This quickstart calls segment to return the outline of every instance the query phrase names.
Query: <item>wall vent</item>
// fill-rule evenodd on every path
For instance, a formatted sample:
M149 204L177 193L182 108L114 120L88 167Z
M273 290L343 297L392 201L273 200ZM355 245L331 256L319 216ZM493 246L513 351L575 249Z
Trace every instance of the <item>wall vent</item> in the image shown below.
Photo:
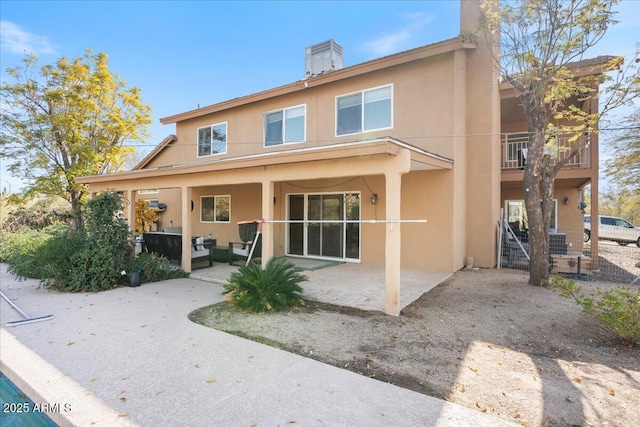
M330 40L305 48L305 59L306 77L310 77L321 74L337 70L343 68L343 48L331 38Z

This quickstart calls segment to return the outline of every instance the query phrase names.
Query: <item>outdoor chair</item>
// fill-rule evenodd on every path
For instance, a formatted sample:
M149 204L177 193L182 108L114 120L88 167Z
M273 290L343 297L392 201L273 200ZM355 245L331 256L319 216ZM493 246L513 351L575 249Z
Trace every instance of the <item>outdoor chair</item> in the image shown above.
M143 252L153 252L163 256L170 261L174 260L181 263L182 259L182 234L156 232L148 232L143 234ZM213 243L205 243L203 237L192 238L191 253L191 259L192 263L199 261L207 261L209 266L213 266Z
M233 265L235 261L241 260L246 261L251 257L251 259L261 257L261 250L262 242L260 230L260 222L255 220L251 221L246 221L238 222L239 234L240 239L243 242L229 242L229 248L228 257L229 265Z

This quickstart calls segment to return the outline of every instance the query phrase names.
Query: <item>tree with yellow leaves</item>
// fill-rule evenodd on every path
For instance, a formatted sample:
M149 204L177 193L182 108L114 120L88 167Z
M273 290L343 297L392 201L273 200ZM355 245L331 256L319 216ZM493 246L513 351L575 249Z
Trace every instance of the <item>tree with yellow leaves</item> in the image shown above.
M54 64L37 67L37 57L29 54L18 67L6 69L15 82L2 84L0 88L0 102L3 107L0 112L0 156L8 160L7 168L14 176L22 178L26 183L22 198L41 194L61 196L70 203L74 218L73 229L83 228L82 206L87 196L87 187L75 183L75 177L112 172L120 168L128 153L133 152L133 148L124 146L125 141L144 141L147 126L151 123L150 107L141 103L141 94L138 88L128 88L122 79L109 71L106 53L93 54L88 49L84 56L71 60L63 57Z
M152 224L158 220L158 216L157 209L150 207L149 202L145 200L136 200L135 230L138 235L142 235L145 231L146 232L150 231Z

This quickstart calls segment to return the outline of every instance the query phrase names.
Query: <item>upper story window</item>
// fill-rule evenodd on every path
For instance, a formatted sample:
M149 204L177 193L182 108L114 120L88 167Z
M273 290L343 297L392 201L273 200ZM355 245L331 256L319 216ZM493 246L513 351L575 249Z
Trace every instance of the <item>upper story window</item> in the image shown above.
M337 113L337 124L336 133L338 136L388 128L392 128L392 85L389 85L337 97L336 105Z
M270 112L264 114L265 140L265 146L279 145L285 143L301 142L305 140L305 125L306 107L303 105Z
M198 157L216 154L227 153L227 122L223 123L215 124L210 126L199 128L197 129L198 137Z

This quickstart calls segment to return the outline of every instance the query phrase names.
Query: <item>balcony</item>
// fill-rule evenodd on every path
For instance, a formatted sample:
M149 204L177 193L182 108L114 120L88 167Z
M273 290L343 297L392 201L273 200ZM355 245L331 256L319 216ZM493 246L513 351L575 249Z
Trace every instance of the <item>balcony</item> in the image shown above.
M528 133L507 133L502 136L501 147L501 168L502 172L515 172L523 170L526 160ZM559 136L557 139L557 147L547 150L545 147L545 151L551 154L552 164L564 159L570 155L573 146L578 145L584 147L572 158L564 165L564 169L591 169L590 142L585 142L584 137L571 143L568 136Z

